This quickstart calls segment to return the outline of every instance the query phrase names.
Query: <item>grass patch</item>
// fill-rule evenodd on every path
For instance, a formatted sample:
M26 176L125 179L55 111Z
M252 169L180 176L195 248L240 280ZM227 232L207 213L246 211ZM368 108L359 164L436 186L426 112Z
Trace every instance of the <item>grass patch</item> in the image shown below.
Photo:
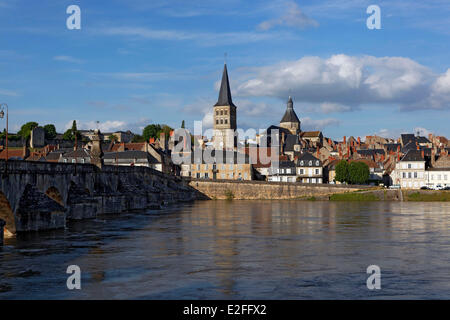
M305 199L308 201L316 201L317 200L316 197L312 196Z
M410 201L435 202L433 201L450 201L450 192L437 192L433 191L431 192L423 193L419 192L415 192L407 195L407 200Z
M226 200L232 200L234 199L234 195L232 191L228 189L228 190L225 191L225 194Z
M335 194L331 195L330 200L335 201L378 201L379 199L377 196L371 193L344 193L342 194Z

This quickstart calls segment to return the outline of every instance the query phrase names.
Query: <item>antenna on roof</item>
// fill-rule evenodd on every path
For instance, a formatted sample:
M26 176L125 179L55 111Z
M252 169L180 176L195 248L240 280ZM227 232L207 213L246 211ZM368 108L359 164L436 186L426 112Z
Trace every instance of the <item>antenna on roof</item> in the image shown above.
M96 124L96 129L99 130L99 122L97 119Z

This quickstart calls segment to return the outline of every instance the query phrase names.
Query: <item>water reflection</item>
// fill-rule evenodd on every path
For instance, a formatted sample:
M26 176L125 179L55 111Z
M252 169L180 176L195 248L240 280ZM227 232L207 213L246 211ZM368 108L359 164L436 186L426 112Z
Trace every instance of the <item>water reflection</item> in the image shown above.
M7 240L6 246L0 250L0 298L117 299L257 299L438 298L450 298L450 272L446 269L450 260L449 203L356 202L254 201L208 201L195 203L179 208L116 216L71 224L67 230L44 233ZM82 271L82 291L71 292L65 288L67 265L78 264ZM367 265L378 264L382 270L382 291L368 291L365 286Z

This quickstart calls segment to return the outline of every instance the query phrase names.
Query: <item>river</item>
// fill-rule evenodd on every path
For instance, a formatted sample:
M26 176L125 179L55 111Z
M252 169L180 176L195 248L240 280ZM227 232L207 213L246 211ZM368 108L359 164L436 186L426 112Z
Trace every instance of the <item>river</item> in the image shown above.
M5 247L0 248L0 299L450 299L450 203L291 201L268 201L200 201L164 209L102 217L93 220L70 223L65 230L36 233L5 240ZM381 270L381 290L368 290L366 284L368 276L366 270L369 265L378 265ZM67 290L68 265L78 265L81 270L81 290Z

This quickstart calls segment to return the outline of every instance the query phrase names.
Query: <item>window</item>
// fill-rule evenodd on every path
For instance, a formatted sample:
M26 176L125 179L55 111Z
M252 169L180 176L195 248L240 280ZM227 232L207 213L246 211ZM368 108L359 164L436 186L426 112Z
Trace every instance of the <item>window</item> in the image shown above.
M309 161L309 166L312 166L312 161Z
M219 124L219 120L217 118L216 123L217 124Z
M219 111L216 111L216 115L219 115Z
M85 159L83 157L81 160L81 163L85 164L83 163L85 163Z
M304 161L302 160L300 163L301 167L302 166L304 165Z
M226 111L225 109L224 114L227 115L227 110Z
M448 176L446 175L444 175L444 180L447 180L448 178Z
M417 178L417 172L414 172L414 178Z
M286 169L286 173L289 174L291 173L291 169Z
M204 166L206 171L207 169L208 171L208 164L205 164Z
M76 163L76 159L72 159L72 163Z
M244 179L248 179L248 174L246 171L244 174Z
M226 120L225 118L224 123L227 124L228 122L227 118Z
M200 173L197 173L196 176L198 178L200 178Z
M410 163L408 163L408 169L412 169L410 168L412 167Z
M67 159L64 159L64 163L67 163Z
M205 178L208 178L209 177L208 174L209 173L205 173Z
M406 173L404 171L402 174L403 179L404 178L406 178Z
M411 176L411 172L408 172L408 177L410 180Z
M223 115L223 110L221 110L220 113L220 115Z
M437 176L437 180L441 180L441 175L439 173Z
M220 124L223 124L223 119L220 119Z
M316 166L319 166L319 161L316 161Z
M304 169L300 169L300 175L303 175L304 173Z
M315 174L318 175L319 175L319 169L315 169Z

